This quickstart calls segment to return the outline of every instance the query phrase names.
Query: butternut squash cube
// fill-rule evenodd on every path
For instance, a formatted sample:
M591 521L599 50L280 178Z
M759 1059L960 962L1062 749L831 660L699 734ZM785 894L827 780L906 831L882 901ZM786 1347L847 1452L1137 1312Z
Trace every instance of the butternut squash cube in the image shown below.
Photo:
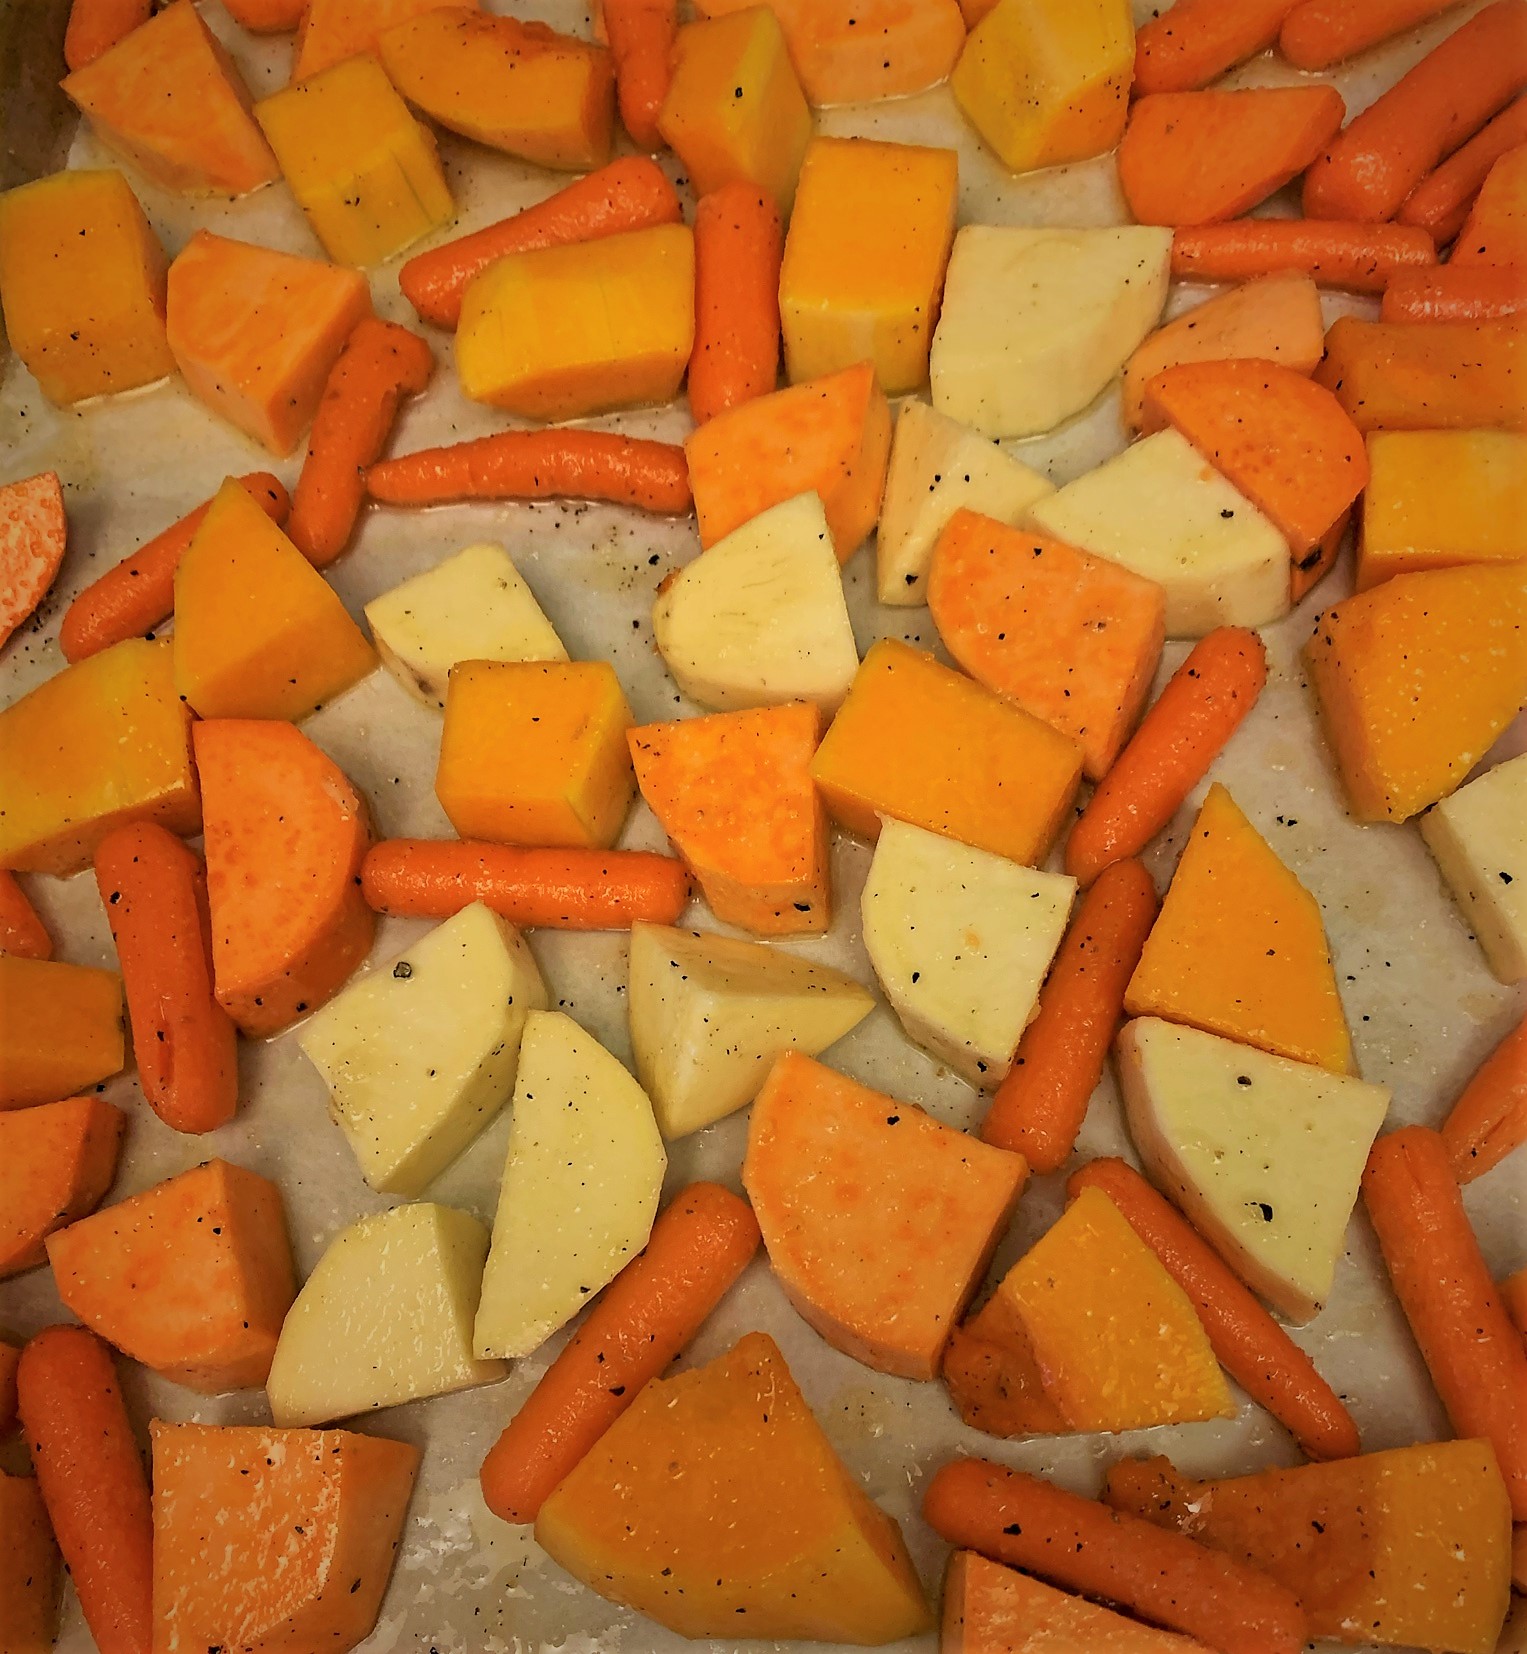
M126 1114L99 1097L87 1095L0 1113L0 1279L46 1262L45 1239L53 1231L90 1213L109 1189L115 1173ZM0 1437L6 1433L5 1404L0 1398ZM0 1344L0 1369L5 1365L6 1347Z
M374 53L380 34L431 10L447 7L480 10L480 0L307 0L297 32L296 51L292 79L301 82L348 58L365 52Z
M0 867L66 875L88 866L97 844L116 826L135 820L153 820L181 835L199 831L201 815L190 742L191 711L180 701L175 687L170 640L154 642L134 638L115 645L64 669L0 713Z
M234 478L221 487L176 570L173 646L177 689L202 718L301 718L354 684L378 664L374 652L332 588Z
M166 257L123 175L111 170L67 170L0 194L0 298L8 340L50 401L64 406L91 396L129 390L161 379L176 369L164 331Z
M784 249L780 281L780 309L787 373L792 382L811 380L869 359L883 391L891 397L913 391L927 380L930 349L953 238L958 197L958 158L955 150L819 136L806 152Z
M506 256L486 268L466 289L455 344L456 366L467 396L528 418L565 421L634 404L667 402L677 394L694 342L694 249L691 229L678 223Z
M521 845L609 848L620 832L636 788L625 734L634 721L614 669L606 662L516 662L478 661L460 663L451 670L435 786L437 797L460 837Z
M56 961L37 961L0 953L0 1110L30 1106L69 1096L120 1072L127 1053L121 977L113 972Z
M12 1475L0 1470L0 1532L6 1536L0 1552L0 1618L6 1654L51 1654L57 1634L62 1578L59 1553L35 1477Z
M430 130L413 117L375 58L360 54L262 101L255 112L292 191L324 249L338 262L360 266L380 264L451 218L455 209Z
M290 453L311 424L330 371L355 325L371 313L369 288L360 272L202 232L197 231L171 265L168 280L167 330L170 348L190 390L211 410L279 456Z

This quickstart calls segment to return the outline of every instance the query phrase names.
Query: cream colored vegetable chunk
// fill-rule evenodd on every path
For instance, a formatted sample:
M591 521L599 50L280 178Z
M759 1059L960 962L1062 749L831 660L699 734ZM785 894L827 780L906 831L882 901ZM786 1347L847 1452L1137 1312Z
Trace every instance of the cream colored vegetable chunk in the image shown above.
M1420 820L1421 833L1466 920L1472 928L1495 976L1506 984L1527 978L1527 753L1498 765L1433 807Z

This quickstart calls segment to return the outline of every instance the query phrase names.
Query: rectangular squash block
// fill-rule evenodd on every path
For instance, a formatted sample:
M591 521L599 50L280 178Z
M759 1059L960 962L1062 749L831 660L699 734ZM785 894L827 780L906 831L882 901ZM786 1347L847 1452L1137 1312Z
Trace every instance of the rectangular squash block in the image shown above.
M146 385L175 371L165 332L165 255L123 175L105 169L63 171L0 195L0 296L7 337L50 401L61 404Z
M1483 322L1386 323L1342 315L1328 329L1325 355L1313 378L1334 393L1360 430L1496 429L1527 432L1527 330L1519 317Z
M807 150L785 246L780 281L780 306L787 370L792 383L813 379L867 359L873 362L881 388L891 396L913 391L927 379L929 353L953 236L958 198L958 162L955 150L852 139L816 138Z
M0 867L68 875L88 865L97 843L114 827L129 820L151 819L184 836L200 830L200 808L190 749L190 713L175 689L170 641L126 640L63 670L0 713Z
M114 972L53 961L36 961L0 954L0 1109L23 1107L66 1098L119 1072L125 1063L125 1026L121 978Z
M895 640L881 640L865 656L848 695L813 760L812 773L834 818L849 832L876 839L882 813L1032 866L1043 861L1070 807L1081 775L1081 751L1073 740L924 653Z
M467 396L527 418L568 420L629 405L671 401L683 380L694 338L694 256L692 232L685 225L664 225L595 240L514 254L496 261L471 283L464 295L455 348L458 373Z

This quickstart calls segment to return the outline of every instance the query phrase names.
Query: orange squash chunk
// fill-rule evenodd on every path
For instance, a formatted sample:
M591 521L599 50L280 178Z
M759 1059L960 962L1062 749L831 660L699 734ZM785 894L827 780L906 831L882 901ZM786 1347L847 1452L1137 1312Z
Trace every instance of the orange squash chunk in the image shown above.
M301 81L352 56L373 51L381 34L430 10L450 7L479 10L481 0L307 0L298 29L292 81Z
M1476 198L1449 257L1450 266L1527 264L1527 143L1507 151L1495 161Z
M1352 814L1360 821L1405 821L1455 789L1527 702L1527 564L1470 566L1397 575L1377 587L1341 601L1320 616L1302 656L1318 698L1324 731L1334 752Z
M729 1647L737 1637L880 1644L928 1630L932 1620L897 1524L868 1498L823 1434L771 1337L755 1331L707 1366L652 1381L541 1506L534 1537L559 1564L603 1596L631 1606L683 1636L721 1638Z
M832 923L827 816L811 777L810 764L821 737L821 712L815 705L800 702L637 727L628 732L629 749L642 795L699 883L717 919L759 935L822 933Z
M796 1051L779 1056L753 1105L743 1177L777 1279L798 1311L830 1344L867 1365L905 1378L935 1377L943 1351L990 1258L1020 1195L1028 1169L1022 1157L987 1145L933 1119L921 1109L858 1084Z
M125 1064L126 1048L122 982L114 972L57 961L40 961L0 954L0 1111L48 1102L84 1089L118 1073Z
M1126 993L1124 1005L1129 1016L1154 1016L1183 1023L1286 1057L1342 1073L1354 1073L1351 1045L1318 902L1252 826L1223 786L1215 783L1204 801Z
M190 1388L209 1394L264 1384L283 1320L296 1291L280 1191L262 1176L215 1159L72 1224L49 1237L46 1247L61 1299L89 1328L137 1361Z
M1527 328L1517 319L1482 322L1385 323L1346 316L1338 318L1327 333L1325 358L1314 374L1315 382L1332 390L1360 431L1494 428L1527 431Z
M4 1534L4 1545L0 1547L0 1647L8 1654L49 1654L55 1645L62 1580L59 1555L36 1478L0 1473L0 1534Z
M11 1112L0 1112L0 1279L46 1262L46 1236L93 1211L114 1180L125 1114L98 1097L77 1097ZM0 1417L0 1435L6 1427Z

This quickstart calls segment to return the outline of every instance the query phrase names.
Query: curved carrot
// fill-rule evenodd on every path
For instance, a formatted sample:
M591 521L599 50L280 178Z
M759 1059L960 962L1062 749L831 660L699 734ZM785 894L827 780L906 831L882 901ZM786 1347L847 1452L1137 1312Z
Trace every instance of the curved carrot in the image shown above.
M638 920L674 924L689 898L689 878L681 861L650 852L520 848L470 841L399 839L379 842L367 854L360 870L364 897L373 910L392 915L444 918L479 900L517 926L580 930L625 929Z
M1527 1354L1483 1260L1450 1165L1447 1147L1439 1133L1412 1125L1380 1138L1371 1151L1362 1184L1363 1198L1396 1293L1457 1436L1489 1439L1507 1485L1515 1521L1527 1521Z
M1499 1290L1509 1316L1525 1341L1527 1341L1527 1267L1523 1267L1499 1283Z
M1284 18L1296 0L1177 0L1174 5L1142 24L1137 31L1134 83L1135 95L1200 89L1245 60L1266 50L1276 39Z
M54 582L67 547L67 519L59 477L51 470L0 486L0 648L35 611Z
M23 1349L17 1372L18 1408L47 1513L100 1654L150 1654L152 1639L152 1519L148 1484L124 1407L108 1345L82 1327L58 1325L40 1331Z
M173 613L174 572L211 504L210 499L144 544L77 595L66 612L60 630L60 645L67 660L72 664L114 644L152 631ZM258 471L238 479L274 521L285 523L289 504L287 490L274 475Z
M473 278L495 260L507 254L603 237L649 226L681 222L682 214L675 188L651 158L622 157L572 183L546 199L504 220L408 259L399 270L400 288L422 320L453 330L458 324L463 294Z
M1285 19L1277 42L1282 55L1297 68L1308 71L1324 70L1457 6L1461 0L1299 0Z
M1223 1654L1300 1654L1307 1637L1307 1617L1293 1593L1253 1567L1132 1515L1120 1513L1023 1472L979 1459L958 1459L941 1467L928 1486L923 1498L923 1518L949 1543L1057 1582L1074 1591L1116 1602L1153 1624L1185 1633Z
M622 124L637 147L650 152L663 146L656 124L671 80L670 58L677 33L677 0L603 0L603 23L615 70L617 95Z
M507 1522L534 1522L545 1499L633 1401L640 1389L682 1351L749 1263L761 1239L750 1205L716 1183L698 1182L681 1191L658 1217L645 1249L603 1290L586 1320L543 1376L487 1455L480 1476L487 1507Z
M1519 265L1448 265L1428 271L1405 272L1395 277L1384 291L1379 318L1385 322L1461 322L1491 320L1516 315L1527 309L1527 267Z
M52 957L52 942L41 920L13 874L7 871L0 871L0 954L45 961Z
M1456 1179L1462 1185L1486 1173L1527 1139L1527 1015L1486 1058L1459 1096L1440 1132Z
M1111 863L1138 854L1170 820L1256 702L1267 679L1266 651L1256 632L1240 627L1219 627L1197 643L1147 713L1127 746L1098 786L1071 832L1066 849L1066 870L1086 886Z
M1013 1066L998 1089L980 1130L984 1141L1022 1154L1036 1173L1056 1172L1069 1157L1102 1071L1122 1010L1124 994L1160 906L1153 882L1140 860L1128 857L1105 868L1080 903L1041 992L1038 1013L1024 1031Z
M75 71L93 62L152 16L153 0L72 0L64 42L64 58L69 71Z
M194 1133L210 1131L232 1119L238 1098L235 1026L214 996L206 873L200 857L157 823L139 822L117 827L100 842L94 857L95 876L117 948L142 1089L157 1115L175 1131Z
M1527 141L1527 97L1519 97L1414 188L1396 214L1398 222L1427 229L1439 246L1446 245L1460 233L1471 204L1496 161L1509 150Z
M293 496L287 534L315 567L322 568L338 557L348 543L365 496L364 470L378 459L391 433L402 398L424 391L434 371L434 355L423 339L403 327L368 316L356 326L330 372L311 430L306 457Z
M1308 274L1318 285L1360 292L1382 292L1401 271L1434 267L1438 258L1429 234L1417 227L1291 219L1239 219L1227 223L1181 228L1174 232L1170 270L1176 279L1210 282L1238 282L1284 272Z
M773 391L777 384L780 344L778 290L783 242L782 220L773 197L752 184L738 179L700 198L695 217L695 338L688 371L688 396L695 421L700 424L733 406Z

